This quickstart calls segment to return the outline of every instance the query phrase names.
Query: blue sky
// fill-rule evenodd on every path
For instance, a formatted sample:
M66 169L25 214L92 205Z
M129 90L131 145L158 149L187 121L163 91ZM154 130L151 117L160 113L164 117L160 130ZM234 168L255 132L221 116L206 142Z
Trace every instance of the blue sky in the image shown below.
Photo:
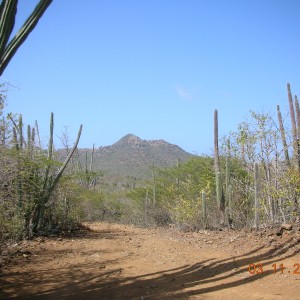
M16 87L9 90L7 111L22 113L26 123L32 124L38 120L42 138L46 143L48 134L50 113L54 111L56 142L59 147L59 137L67 125L71 138L75 139L79 125L83 123L83 132L79 147L105 146L115 142L127 133L132 133L143 139L162 139L178 145L187 151L199 154L211 154L213 146L213 118L214 108L219 110L219 130L221 136L236 129L238 123L244 121L250 110L275 113L277 103L284 110L287 106L286 82L290 82L293 94L300 95L300 28L299 23L300 1L294 0L126 0L54 0L37 26L16 54L1 78ZM19 0L17 27L24 21L36 4L36 0Z

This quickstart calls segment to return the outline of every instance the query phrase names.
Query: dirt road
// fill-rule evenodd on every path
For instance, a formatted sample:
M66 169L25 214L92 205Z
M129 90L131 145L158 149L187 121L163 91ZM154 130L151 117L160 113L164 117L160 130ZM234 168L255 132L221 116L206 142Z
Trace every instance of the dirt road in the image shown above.
M136 227L103 223L88 224L92 231L81 231L70 237L60 237L38 238L32 241L27 241L7 247L15 254L8 257L7 249L2 251L2 262L0 282L0 299L7 299L15 297L21 299L170 299L300 299L300 232L284 233L281 238L267 232L263 233L230 231L187 233L180 232L173 229L141 229ZM250 271L261 273L251 275L248 270L251 263Z

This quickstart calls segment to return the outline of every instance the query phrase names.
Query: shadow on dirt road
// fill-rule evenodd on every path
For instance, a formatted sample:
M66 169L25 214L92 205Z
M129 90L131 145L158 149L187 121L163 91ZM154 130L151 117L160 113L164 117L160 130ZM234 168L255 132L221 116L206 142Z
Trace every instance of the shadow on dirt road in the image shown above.
M24 271L8 271L0 277L1 290L0 299L9 299L12 295L11 291L17 291L17 299L152 299L185 299L194 297L196 299L205 299L207 294L249 284L275 273L272 266L275 257L286 254L288 250L298 244L298 240L291 240L275 249L268 250L262 253L263 245L251 251L237 256L232 256L222 259L205 259L191 265L182 265L175 268L170 268L156 272L144 272L140 275L134 276L126 275L119 258L111 259L104 259L111 249L103 249L95 254L95 250L87 248L80 253L81 257L86 258L97 254L101 259L101 264L97 264L93 261L85 260L67 265L49 267L53 256L61 258L67 255L65 249L48 251L48 256L43 258L46 264L48 258L48 268L31 269L28 265ZM103 230L101 231L92 231L84 235L86 240L96 240L99 244L103 240L118 241L129 234L115 230ZM255 264L263 262L263 270L261 274L250 275L248 270L249 264ZM285 256L285 259L296 255L293 253ZM82 237L72 237L72 242ZM247 295L241 298L247 299ZM258 266L257 272L261 271Z

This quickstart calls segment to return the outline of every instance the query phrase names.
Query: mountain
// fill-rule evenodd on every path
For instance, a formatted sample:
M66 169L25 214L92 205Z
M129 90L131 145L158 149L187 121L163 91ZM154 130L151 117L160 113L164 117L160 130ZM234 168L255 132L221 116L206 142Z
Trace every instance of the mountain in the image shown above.
M93 166L94 170L102 170L106 176L122 178L134 177L138 179L147 179L151 178L151 166L153 165L161 167L165 166L167 167L176 165L178 159L181 161L185 161L193 156L193 155L185 151L178 146L167 142L163 140L144 140L132 134L127 134L115 143L109 146L101 147L94 150L94 161ZM85 159L87 153L90 158L93 149L78 149L79 155L82 163Z

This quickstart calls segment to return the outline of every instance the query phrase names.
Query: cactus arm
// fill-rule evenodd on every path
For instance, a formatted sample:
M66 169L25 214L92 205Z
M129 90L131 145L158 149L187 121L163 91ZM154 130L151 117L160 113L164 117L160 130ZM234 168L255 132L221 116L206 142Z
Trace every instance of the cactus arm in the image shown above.
M35 27L42 16L52 2L54 0L40 0L36 7L29 17L15 36L9 43L1 56L0 67L0 76L1 76L9 62L12 58L18 49L26 39L31 32ZM9 33L9 36L12 32L6 32L4 28L5 34ZM9 21L5 21L3 25L5 28L5 24ZM16 11L12 13L14 18ZM16 2L11 0L12 1L7 0L10 2ZM0 37L2 38L2 34Z
M7 116L11 121L13 124L15 129L17 130L18 128L18 126L14 120L11 113L10 112Z
M13 29L15 22L15 17L17 10L17 5L18 1L16 0L5 0L1 2L0 11L0 55L1 57L5 50L6 46Z

